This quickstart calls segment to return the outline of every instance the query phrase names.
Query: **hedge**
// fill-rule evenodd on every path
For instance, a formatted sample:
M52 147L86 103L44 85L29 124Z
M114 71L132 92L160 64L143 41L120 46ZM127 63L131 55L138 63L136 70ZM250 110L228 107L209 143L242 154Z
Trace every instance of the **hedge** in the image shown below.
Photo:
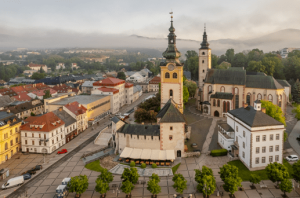
M130 162L130 167L135 167L135 162L133 161Z
M220 149L216 150L212 150L211 152L211 156L215 157L216 156L223 156L227 155L228 151L227 149Z

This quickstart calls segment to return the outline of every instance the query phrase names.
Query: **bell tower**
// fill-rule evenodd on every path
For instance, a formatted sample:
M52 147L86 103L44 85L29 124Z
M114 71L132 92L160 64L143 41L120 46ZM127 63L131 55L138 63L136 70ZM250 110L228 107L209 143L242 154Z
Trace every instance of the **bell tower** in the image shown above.
M181 54L177 49L176 44L176 40L175 29L173 26L173 12L171 12L171 25L169 29L168 42L168 47L162 56L166 58L166 62L160 62L161 72L161 109L171 98L175 102L178 110L183 114L183 64L180 63L179 58Z
M203 40L201 44L201 46L199 50L199 88L203 88L206 75L207 72L210 68L211 70L211 49L209 48L209 44L207 41L206 26L204 26L204 29Z

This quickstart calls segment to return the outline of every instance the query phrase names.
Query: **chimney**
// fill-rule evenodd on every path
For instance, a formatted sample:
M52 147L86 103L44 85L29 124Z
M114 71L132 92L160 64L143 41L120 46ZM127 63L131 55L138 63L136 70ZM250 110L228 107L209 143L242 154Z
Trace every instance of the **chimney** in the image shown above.
M20 99L20 94L19 97Z
M10 112L9 108L7 111L8 115Z
M266 108L262 107L264 108L261 108L261 111L264 113L266 113Z
M79 104L78 107L81 107L81 104Z
M247 108L248 106L248 104L246 103L244 103L244 108Z
M61 107L60 106L59 111L62 111L64 109Z

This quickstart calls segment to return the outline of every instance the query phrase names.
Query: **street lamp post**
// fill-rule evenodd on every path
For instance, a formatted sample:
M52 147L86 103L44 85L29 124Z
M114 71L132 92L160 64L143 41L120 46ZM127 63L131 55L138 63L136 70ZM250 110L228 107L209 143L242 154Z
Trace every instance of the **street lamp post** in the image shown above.
M118 195L119 193L120 195L120 191L117 186L116 190L113 190L113 193L116 193L116 198Z
M205 193L205 198L208 197L207 194L207 190L210 190L210 187L207 188L206 184L205 182L203 190Z

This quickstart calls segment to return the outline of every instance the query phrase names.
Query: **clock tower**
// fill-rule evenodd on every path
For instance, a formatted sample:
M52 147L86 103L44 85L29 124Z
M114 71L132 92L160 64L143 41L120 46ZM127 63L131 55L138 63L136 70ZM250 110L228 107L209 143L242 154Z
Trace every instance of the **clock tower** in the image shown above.
M165 57L166 61L160 63L161 71L161 108L171 99L172 99L176 106L178 110L182 113L183 113L183 64L180 63L179 58L182 54L177 50L176 45L176 40L175 29L173 26L173 16L171 16L171 27L169 28L168 43L168 47L164 53L163 52L163 57Z
M204 27L204 29L203 40L201 44L201 48L199 50L199 88L203 88L205 79L206 78L206 74L209 69L211 69L211 49L209 48L209 44L207 40L206 27Z

